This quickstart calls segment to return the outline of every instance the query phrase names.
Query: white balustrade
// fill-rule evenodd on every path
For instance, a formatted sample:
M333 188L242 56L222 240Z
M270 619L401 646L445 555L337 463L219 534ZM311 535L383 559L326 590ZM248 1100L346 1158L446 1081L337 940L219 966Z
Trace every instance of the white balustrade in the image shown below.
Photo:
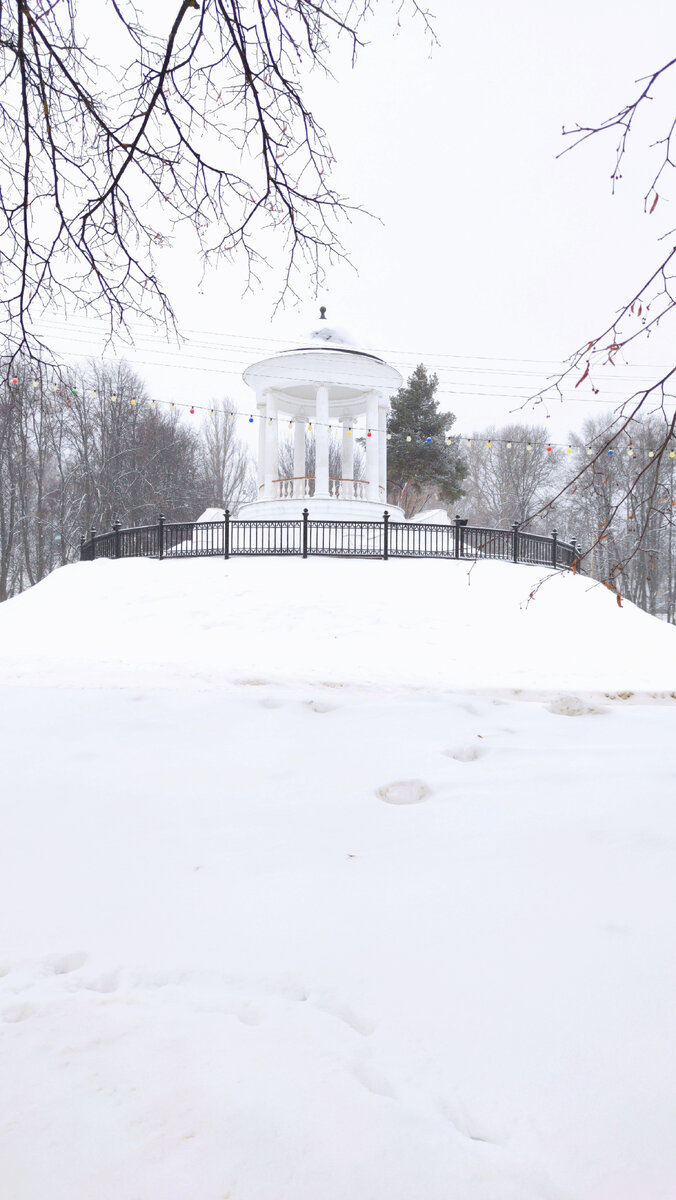
M368 480L359 479L329 478L329 493L331 498L337 500L366 499L368 492ZM312 486L315 477L289 477L274 480L275 494L275 499L308 498L312 493ZM382 496L384 490L381 486L380 491Z

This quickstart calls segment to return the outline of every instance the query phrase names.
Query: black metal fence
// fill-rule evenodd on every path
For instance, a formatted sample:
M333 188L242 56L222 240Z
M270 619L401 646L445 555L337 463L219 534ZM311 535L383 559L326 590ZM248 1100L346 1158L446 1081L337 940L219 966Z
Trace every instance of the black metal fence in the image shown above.
M498 530L470 526L458 516L452 525L392 521L386 511L381 521L329 520L311 520L306 508L301 518L294 520L232 520L227 510L222 521L190 522L167 522L163 516L153 525L123 529L118 521L110 532L98 533L92 528L89 538L81 537L81 561L91 561L97 558L153 557L161 559L207 556L228 558L237 555L311 556L320 555L374 558L414 557L454 559L499 559L570 570L579 558L579 550L574 539L570 542L560 541L556 531L547 536L521 531L516 523L510 529Z

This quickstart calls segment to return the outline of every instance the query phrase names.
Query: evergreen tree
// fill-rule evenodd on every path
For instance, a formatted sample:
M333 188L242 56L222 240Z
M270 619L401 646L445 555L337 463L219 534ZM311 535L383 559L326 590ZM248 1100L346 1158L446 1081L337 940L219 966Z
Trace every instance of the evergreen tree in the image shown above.
M421 363L392 399L392 406L388 421L388 489L390 502L400 504L408 519L436 501L442 508L451 505L462 495L461 483L467 473L467 465L461 454L457 438L450 439L449 432L455 420L454 413L439 412L439 402L434 396L439 383L437 375L429 373Z

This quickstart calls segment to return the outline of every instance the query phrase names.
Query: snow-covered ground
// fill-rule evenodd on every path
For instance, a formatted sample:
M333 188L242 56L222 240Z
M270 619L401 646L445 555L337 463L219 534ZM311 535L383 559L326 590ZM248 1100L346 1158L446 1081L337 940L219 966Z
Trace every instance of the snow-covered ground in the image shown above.
M672 1200L676 1192L674 1011L676 800L676 629L661 624L584 579L561 576L495 563L234 560L181 562L99 562L66 568L0 609L0 676L2 759L0 866L0 1194L12 1200L616 1200Z

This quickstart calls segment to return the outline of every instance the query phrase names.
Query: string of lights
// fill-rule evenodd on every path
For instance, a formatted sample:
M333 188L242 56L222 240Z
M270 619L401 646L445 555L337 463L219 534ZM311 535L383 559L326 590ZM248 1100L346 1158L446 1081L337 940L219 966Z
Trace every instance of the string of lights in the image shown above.
M571 455L575 448L584 449L589 457L600 452L593 442L584 447L563 442L493 437L487 440L460 434L444 436L445 444L464 443L467 449L484 446L489 451L498 446L503 446L509 450L523 446L528 453L542 449L549 455L560 449ZM329 432L345 432L347 436L370 437L375 433L381 434L389 441L396 440L426 444L439 443L440 438L418 432L394 433L386 428L363 425L364 433L360 424L350 425L302 420L306 430L311 433L318 427L327 428ZM160 404L172 410L185 409L192 417L198 412L208 413L213 419L217 406L187 402L139 398L133 396L123 402L133 409L147 405L152 413ZM47 401L48 407L53 407L53 400L62 400L65 407L72 407L73 401L85 397L75 386L64 390L61 384L52 384L53 399ZM227 419L245 418L248 423L264 422L272 425L276 419L254 411L244 411L231 408L227 410ZM607 457L620 456L635 457L636 449L631 438L627 434L627 443L621 446L610 446L602 450ZM45 403L39 379L34 379L31 384L34 395ZM278 424L286 424L289 430L294 430L298 422L292 417L283 418L277 417ZM668 450L668 457L673 460L676 456L676 438L672 435L673 446ZM105 399L93 388L90 393L92 399ZM118 395L113 392L108 398L113 405L118 403ZM657 452L651 447L647 452L648 459L654 458ZM10 386L19 386L18 376L10 380Z

